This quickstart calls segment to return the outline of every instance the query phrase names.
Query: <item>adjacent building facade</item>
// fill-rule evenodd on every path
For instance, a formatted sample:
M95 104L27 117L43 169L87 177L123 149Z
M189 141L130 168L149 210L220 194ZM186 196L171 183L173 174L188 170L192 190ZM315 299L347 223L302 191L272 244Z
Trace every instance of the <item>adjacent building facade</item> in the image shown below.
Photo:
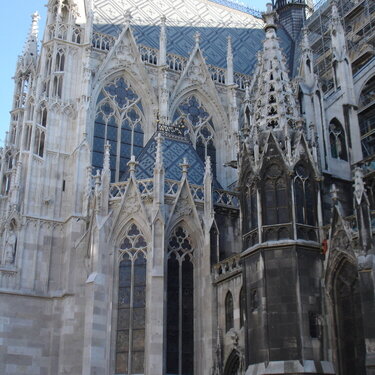
M155 0L50 0L42 45L38 44L38 13L32 15L32 25L16 69L14 97L10 128L1 154L0 185L0 374L149 375L203 375L320 374L355 375L375 374L374 166L375 144L375 5L372 0L340 0L317 4L300 0L276 0L262 15L239 4L224 0L159 1Z

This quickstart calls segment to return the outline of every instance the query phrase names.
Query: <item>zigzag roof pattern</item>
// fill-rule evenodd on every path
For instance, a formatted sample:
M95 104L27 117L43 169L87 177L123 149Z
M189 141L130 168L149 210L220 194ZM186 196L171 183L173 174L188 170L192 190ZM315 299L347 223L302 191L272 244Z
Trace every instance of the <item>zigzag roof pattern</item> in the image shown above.
M256 54L261 47L264 36L264 21L248 12L237 10L238 6L229 7L230 1L219 1L224 4L206 0L94 0L94 22L96 31L116 36L120 33L124 23L124 15L126 11L130 11L132 15L132 26L137 43L154 48L159 48L159 42L160 20L162 16L166 17L168 43L166 52L188 57L194 45L194 34L198 31L201 35L201 48L208 64L226 69L226 55L227 37L232 36L234 56L234 71L250 75L256 63ZM279 29L278 33L284 50L287 56L291 49L291 42L289 37L283 29Z

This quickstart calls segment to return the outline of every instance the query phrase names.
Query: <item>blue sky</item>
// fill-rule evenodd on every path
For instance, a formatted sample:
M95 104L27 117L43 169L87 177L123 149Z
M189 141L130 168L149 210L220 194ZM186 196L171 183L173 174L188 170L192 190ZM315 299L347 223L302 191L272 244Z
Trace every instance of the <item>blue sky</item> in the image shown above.
M3 8L3 16L0 25L0 44L2 48L0 63L0 146L3 145L5 134L9 127L9 112L11 108L14 87L12 78L15 72L17 58L22 52L23 48L31 23L31 14L37 11L41 16L39 23L39 39L41 39L46 17L46 6L47 0L13 0L7 1ZM265 6L266 0L245 0L241 2L255 9L265 10Z

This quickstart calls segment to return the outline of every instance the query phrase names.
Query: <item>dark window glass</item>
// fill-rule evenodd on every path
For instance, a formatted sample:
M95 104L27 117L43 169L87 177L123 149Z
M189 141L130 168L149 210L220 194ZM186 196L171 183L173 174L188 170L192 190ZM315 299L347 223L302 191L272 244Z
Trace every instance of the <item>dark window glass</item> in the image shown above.
M226 324L225 327L227 333L231 328L234 328L234 324L233 307L233 298L231 292L228 292L225 299L225 320Z

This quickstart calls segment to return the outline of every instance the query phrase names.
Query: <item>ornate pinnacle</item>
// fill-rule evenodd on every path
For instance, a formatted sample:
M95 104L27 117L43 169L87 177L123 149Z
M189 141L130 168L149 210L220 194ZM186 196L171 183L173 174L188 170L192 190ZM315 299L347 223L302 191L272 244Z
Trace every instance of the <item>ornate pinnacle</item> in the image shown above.
M307 27L303 27L302 29L303 33L303 39L302 37L301 47L303 51L307 51L311 49L308 37L308 29Z
M194 35L194 38L196 46L197 47L199 48L200 44L200 38L201 34L198 32L197 31Z
M130 160L127 164L129 168L130 175L134 175L136 167L138 164L138 162L136 162L135 157L136 156L132 155Z
M124 15L124 21L126 26L130 26L130 25L132 18L131 11L128 9L127 9Z

